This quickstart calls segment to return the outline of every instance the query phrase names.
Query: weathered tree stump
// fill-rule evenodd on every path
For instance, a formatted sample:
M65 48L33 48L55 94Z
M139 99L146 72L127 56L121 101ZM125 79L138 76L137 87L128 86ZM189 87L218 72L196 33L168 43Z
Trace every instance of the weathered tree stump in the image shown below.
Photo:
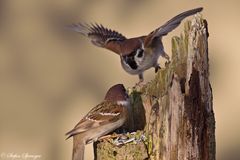
M212 92L209 80L208 45L208 37L207 22L198 15L191 21L185 22L185 30L181 37L172 37L172 58L171 63L167 64L165 68L160 70L156 75L155 79L139 89L133 89L131 94L134 116L134 127L130 130L139 130L135 135L127 134L128 137L135 137L138 141L131 142L120 146L117 146L112 143L113 139L103 140L99 141L94 144L95 160L143 160L147 159L154 160L215 160L215 121L212 100ZM142 134L145 138L141 139Z

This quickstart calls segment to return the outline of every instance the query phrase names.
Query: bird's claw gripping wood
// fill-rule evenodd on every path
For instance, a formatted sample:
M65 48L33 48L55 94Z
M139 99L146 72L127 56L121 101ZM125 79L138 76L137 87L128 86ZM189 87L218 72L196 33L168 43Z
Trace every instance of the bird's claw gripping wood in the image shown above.
M134 135L136 135L136 132L133 132L129 134L132 136L130 136L123 134L117 137L113 142L113 144L117 145L115 146L123 145L128 143L132 143L131 142L135 144L137 144L142 141L145 141L146 140L146 136L143 134L138 138Z

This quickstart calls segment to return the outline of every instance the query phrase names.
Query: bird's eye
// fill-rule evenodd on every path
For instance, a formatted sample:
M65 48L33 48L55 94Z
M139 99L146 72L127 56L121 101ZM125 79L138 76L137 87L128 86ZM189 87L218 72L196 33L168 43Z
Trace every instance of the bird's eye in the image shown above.
M137 57L140 58L143 56L143 50L141 49L136 52L138 52Z

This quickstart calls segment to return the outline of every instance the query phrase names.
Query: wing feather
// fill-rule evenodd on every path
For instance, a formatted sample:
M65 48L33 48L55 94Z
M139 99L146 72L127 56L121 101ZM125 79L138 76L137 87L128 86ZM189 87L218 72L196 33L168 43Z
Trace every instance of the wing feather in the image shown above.
M66 133L67 137L68 135L67 139L75 135L86 131L90 129L95 128L108 123L112 123L115 122L122 116L123 112L126 112L126 108L122 106L115 103L108 102L104 102L100 104L92 109L72 130ZM102 107L103 106L105 107Z
M91 39L91 42L95 45L99 47L105 48L110 50L118 54L120 54L121 50L120 49L121 42L122 42L127 39L127 38L120 33L114 30L109 29L100 24L94 23L89 24L77 23L78 24L74 24L67 26L67 28L77 32Z
M195 14L202 11L203 9L204 8L201 7L197 8L190 10L184 12L179 14L168 21L163 25L150 33L145 39L144 46L147 47L151 44L152 44L152 41L157 37L161 37L166 35L178 26L180 26L179 25L183 19L187 17Z

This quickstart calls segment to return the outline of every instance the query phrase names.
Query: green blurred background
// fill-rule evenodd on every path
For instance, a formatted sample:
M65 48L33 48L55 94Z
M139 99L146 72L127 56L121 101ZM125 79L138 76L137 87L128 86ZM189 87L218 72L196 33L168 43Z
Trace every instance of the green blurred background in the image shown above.
M138 80L138 76L130 76L121 69L119 57L109 51L92 46L88 40L74 33L63 30L64 25L74 22L99 22L106 26L119 31L128 37L132 37L148 33L180 12L200 6L204 6L203 16L208 20L210 35L209 39L210 75L213 91L216 122L217 160L226 160L239 159L240 155L240 93L240 76L239 72L240 50L239 42L240 32L240 1L235 0L148 0L124 0L118 1L102 0L6 0L0 0L0 7L0 126L0 153L19 153L40 154L44 160L65 160L71 158L72 140L65 141L65 133L73 127L83 116L87 111L101 101L107 89L112 85L118 83L123 83L128 87L133 86ZM171 36L178 35L182 32L183 25L163 39L167 53L171 56ZM86 159L92 159L92 145L87 145ZM154 77L154 70L148 70L145 75L147 82Z

